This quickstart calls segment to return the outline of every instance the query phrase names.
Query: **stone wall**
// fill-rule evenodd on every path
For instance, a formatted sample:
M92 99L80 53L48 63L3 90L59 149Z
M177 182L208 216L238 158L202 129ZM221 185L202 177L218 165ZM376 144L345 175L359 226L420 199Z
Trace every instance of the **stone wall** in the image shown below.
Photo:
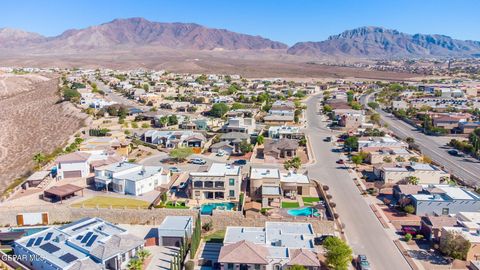
M153 225L158 225L163 221L166 216L192 216L196 217L198 212L195 210L155 208L150 210L146 209L108 209L102 208L98 209L86 208L74 208L62 205L50 205L48 206L36 206L13 208L12 207L0 209L0 225L4 226L8 225L12 226L16 226L16 216L18 213L41 212L48 212L49 218L51 224L70 222L85 217L98 217L114 223ZM306 222L312 223L315 232L321 234L332 234L334 231L334 221L308 219L310 220L292 218L272 219L265 217L245 218L241 212L227 211L214 211L213 216L202 216L202 222L212 222L214 229L224 229L228 226L264 226L266 221L273 221Z

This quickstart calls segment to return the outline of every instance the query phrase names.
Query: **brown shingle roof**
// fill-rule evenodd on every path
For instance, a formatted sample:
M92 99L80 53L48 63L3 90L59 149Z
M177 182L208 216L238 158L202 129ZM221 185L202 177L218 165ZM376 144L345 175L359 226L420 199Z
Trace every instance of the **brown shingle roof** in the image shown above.
M266 258L269 254L267 248L253 243L245 240L243 240L236 243L225 246L222 247L219 256L218 262L223 263L240 263L257 264L261 264L265 265L269 263Z
M446 216L424 216L426 217L422 217L422 221L423 221L428 225L432 226L433 229L440 229L443 227L452 227L456 225L457 221L456 217Z
M80 152L75 152L64 155L63 155L57 158L55 162L60 163L65 162L63 163L72 162L84 162L88 160L88 159L91 155L90 153Z

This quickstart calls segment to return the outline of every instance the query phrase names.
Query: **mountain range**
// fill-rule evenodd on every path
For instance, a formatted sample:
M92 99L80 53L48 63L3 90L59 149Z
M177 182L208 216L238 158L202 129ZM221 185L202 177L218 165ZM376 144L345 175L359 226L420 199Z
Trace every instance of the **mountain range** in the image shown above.
M57 36L47 37L38 34L15 29L5 28L0 28L0 54L7 54L12 51L20 51L24 53L64 53L75 54L90 53L99 50L107 50L113 53L127 49L139 49L147 48L151 51L160 50L243 51L274 51L282 54L307 58L338 57L367 58L380 58L413 57L417 58L426 57L468 57L480 55L480 42L458 40L444 35L408 34L380 27L362 27L346 31L337 35L331 36L326 40L315 42L299 42L290 47L285 44L262 37L238 33L222 29L208 28L194 23L166 23L154 22L141 18L130 18L128 19L116 19L107 23L82 29L76 29L68 30Z

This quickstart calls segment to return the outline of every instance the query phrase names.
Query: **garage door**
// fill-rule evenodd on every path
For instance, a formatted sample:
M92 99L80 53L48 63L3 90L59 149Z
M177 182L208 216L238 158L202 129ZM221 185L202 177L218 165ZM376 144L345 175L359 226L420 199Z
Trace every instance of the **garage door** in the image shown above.
M180 247L182 241L182 237L169 237L163 236L162 239L162 245L165 246L171 246Z
M82 175L81 171L79 170L75 170L77 171L66 171L63 173L64 177L64 178L68 178L81 177Z

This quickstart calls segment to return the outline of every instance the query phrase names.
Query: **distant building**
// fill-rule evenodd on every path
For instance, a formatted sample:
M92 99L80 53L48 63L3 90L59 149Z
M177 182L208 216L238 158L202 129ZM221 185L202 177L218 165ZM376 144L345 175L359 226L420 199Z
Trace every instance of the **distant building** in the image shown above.
M442 170L431 164L411 162L412 163L389 163L379 164L374 166L374 171L375 176L386 183L406 183L409 177L417 177L419 181L419 184L439 184L444 180L450 177L450 174Z

